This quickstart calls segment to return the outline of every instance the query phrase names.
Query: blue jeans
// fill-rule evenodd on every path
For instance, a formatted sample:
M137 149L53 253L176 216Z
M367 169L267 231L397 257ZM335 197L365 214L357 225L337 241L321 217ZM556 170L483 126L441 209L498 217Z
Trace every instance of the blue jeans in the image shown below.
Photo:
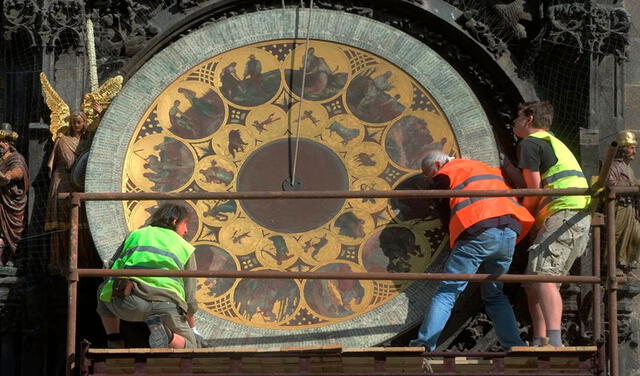
M490 228L471 239L458 239L444 267L443 273L475 274L483 262L486 273L496 275L507 273L512 260L517 234L509 228ZM419 330L417 339L411 341L411 346L425 346L428 351L435 351L437 341L449 318L453 307L457 298L467 285L468 281L441 281ZM524 346L523 342L519 335L519 331L512 308L508 299L503 292L503 284L495 281L482 283L482 298L486 305L486 310L494 324L497 336L502 346L507 349L513 346Z

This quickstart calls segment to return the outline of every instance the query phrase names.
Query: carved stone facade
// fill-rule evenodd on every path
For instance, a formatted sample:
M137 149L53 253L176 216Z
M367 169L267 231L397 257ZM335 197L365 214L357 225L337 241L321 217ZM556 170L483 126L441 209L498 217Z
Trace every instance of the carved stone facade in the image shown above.
M631 15L632 25L629 33L630 47L628 51L628 62L625 66L624 75L624 100L623 104L624 118L624 128L634 130L639 137L640 134L640 87L640 2L633 0L624 0L623 5ZM620 357L626 361L620 363L621 367L621 374L635 375L640 374L640 363L638 355L640 339L640 320L637 313L640 308L640 298L638 286L634 288L625 285L621 294L622 299L620 303L621 312L625 318L625 324L620 326L620 340L625 340L624 345L620 350ZM637 158L631 163L637 177L640 172L640 163Z
M631 24L631 17L629 12L621 7L609 7L588 3L571 3L551 6L548 9L548 18L550 26L547 32L547 38L554 43L577 47L580 52L590 52L596 55L612 54L619 59L624 59L626 55L626 49L628 45L628 34Z
M5 0L3 4L4 27L3 36L5 40L11 40L19 31L28 34L31 45L43 47L47 49L53 49L60 45L60 38L63 33L71 33L75 42L72 46L78 53L84 52L84 2L73 0L38 1L34 0Z
M443 0L461 15L454 21L496 61L478 59L479 53L469 40L453 38L429 20L363 0L316 0L315 7L343 11L378 20L403 31L432 47L455 67L478 95L497 131L498 143L506 150L513 148L510 126L513 109L521 99L511 82L502 82L494 62L511 59L517 63L513 70L524 80L535 81L538 96L548 98L553 88L547 88L541 78L541 62L553 57L554 48L568 49L577 57L592 54L596 60L610 58L614 60L604 72L606 83L626 58L631 62L625 66L624 109L624 126L640 130L640 67L640 23L631 21L640 19L640 2L633 0L599 2L595 1L481 0ZM282 7L282 0L238 1L231 5L221 0L4 0L2 7L2 35L5 41L21 41L41 64L29 66L34 71L44 70L55 76L54 81L74 83L61 90L63 96L79 100L85 89L84 70L85 36L84 20L88 15L94 22L100 80L134 64L151 41L195 13L209 7L213 10L207 17L174 35L174 40L208 23L250 12ZM0 97L5 105L0 107L0 120L14 118L26 132L26 123L37 120L41 115L35 106L26 116L9 115L9 107L14 108L19 101L26 103L39 99L39 87L29 92L15 94L4 91ZM558 101L561 117L576 135L578 127L587 125L589 114L589 88L587 83L587 95L571 97L564 108ZM583 299L575 289L568 289L566 311L572 320L566 324L570 344L586 336L575 326L587 316ZM485 317L480 313L468 319L472 327L457 335L469 339L464 348L479 349L483 345L480 340L490 329ZM628 324L621 325L622 339L629 339L631 351L638 345L629 333L637 333L637 323L629 319ZM440 6L441 1L397 0L396 6L405 10L415 6ZM626 294L621 303L622 313L627 314L636 309L638 299ZM28 81L17 81L2 75L0 89L18 87ZM589 76L589 63L580 65L576 70L586 68L576 80ZM286 0L287 6L298 6L300 1ZM605 99L614 98L613 94L607 93ZM636 174L640 172L636 161Z
M40 39L38 33L37 26L41 17L41 10L36 1L32 0L23 1L17 0L8 0L3 3L4 26L3 35L4 40L10 40L19 30L26 32L30 39L31 45L40 45Z
M625 66L624 73L624 81L625 85L624 90L624 128L636 130L636 134L640 136L640 105L640 2L633 0L624 0L624 6L631 14L632 26L629 32L630 47L628 50L628 62ZM637 159L632 163L636 176L640 176L640 163Z
M498 58L507 52L508 48L507 44L502 39L492 32L491 28L477 18L479 13L477 10L468 10L458 20L469 33L471 35L478 41L484 45L496 58Z
M88 10L94 25L95 31L97 63L99 68L99 76L103 78L110 73L122 67L126 62L130 58L143 48L149 39L155 36L160 32L160 28L153 23L149 21L157 10L140 2L127 1L105 7L98 7Z

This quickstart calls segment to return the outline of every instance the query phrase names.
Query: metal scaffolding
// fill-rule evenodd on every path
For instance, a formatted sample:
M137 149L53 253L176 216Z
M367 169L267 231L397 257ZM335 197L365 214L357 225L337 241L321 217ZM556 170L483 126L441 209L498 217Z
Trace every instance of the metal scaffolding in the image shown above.
M529 282L543 282L591 284L593 288L593 345L597 347L595 363L596 374L603 374L608 359L609 376L619 376L617 304L617 291L619 284L625 282L625 278L616 276L615 223L615 204L617 195L636 195L640 193L640 187L609 187L605 190L579 189L527 189L459 191L437 190L375 191L309 191L287 192L226 192L192 193L85 193L76 192L59 194L60 199L69 199L71 203L68 278L68 319L66 352L67 358L67 375L75 369L80 357L76 352L76 318L77 288L80 277L111 276L160 276L183 277L239 278L282 279L340 279L363 280L428 280L432 281L453 280L463 280L473 282L484 282L494 280L510 283ZM78 238L80 205L83 201L98 200L198 200L205 199L209 200L296 199L357 198L395 198L412 199L466 197L506 197L592 195L597 196L602 194L605 199L606 221L607 276L602 276L600 270L602 216L595 216L593 223L593 258L592 276L558 276L505 274L501 275L476 274L414 273L306 272L242 271L192 271L134 270L78 269ZM426 352L418 354L425 357L434 356L442 357L448 365L454 357L463 355L490 358L504 357L506 353L435 353ZM601 286L605 289L608 300L607 310L609 321L608 350L601 339L603 328L601 317ZM160 351L157 356L178 356L174 351L170 354ZM184 357L205 356L201 354L183 354ZM241 370L235 366L234 373L241 374ZM380 370L377 374L394 374Z

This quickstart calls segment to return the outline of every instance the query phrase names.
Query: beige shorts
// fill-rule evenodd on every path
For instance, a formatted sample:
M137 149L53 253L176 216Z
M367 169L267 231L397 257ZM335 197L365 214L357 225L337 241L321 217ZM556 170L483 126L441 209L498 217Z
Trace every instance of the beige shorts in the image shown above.
M529 254L528 263L526 274L555 275L567 275L576 259L583 255L588 244L591 221L590 215L585 211L561 210L548 217L545 221L543 226L537 234L533 244L528 248Z

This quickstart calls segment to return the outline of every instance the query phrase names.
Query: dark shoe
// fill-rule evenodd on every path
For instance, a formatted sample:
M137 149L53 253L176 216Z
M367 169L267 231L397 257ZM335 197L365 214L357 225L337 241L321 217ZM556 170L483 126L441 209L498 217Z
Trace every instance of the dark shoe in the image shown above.
M149 344L150 348L169 348L170 339L168 334L169 330L165 327L163 323L160 315L152 315L145 318L145 322L148 327L150 332L149 339Z
M124 348L125 344L124 345L124 340L118 340L114 341L108 340L107 343L107 348L114 349L120 349Z
M107 335L107 348L115 349L120 348L124 348L125 346L124 339L123 339L121 334L119 333L112 333Z
M417 339L410 340L408 346L413 347L424 347L426 352L427 350L427 344L422 342Z

